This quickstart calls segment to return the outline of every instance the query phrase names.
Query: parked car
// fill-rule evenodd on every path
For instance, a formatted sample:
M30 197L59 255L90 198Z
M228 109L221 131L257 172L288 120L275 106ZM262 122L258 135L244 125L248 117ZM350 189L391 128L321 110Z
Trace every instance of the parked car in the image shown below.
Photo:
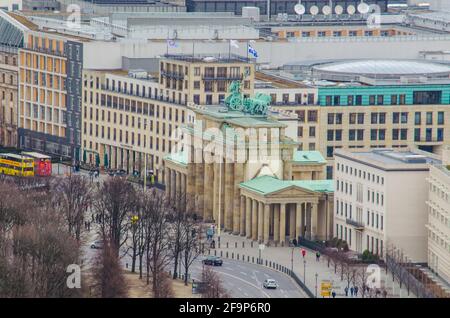
M102 249L103 247L103 242L101 241L97 241L99 240L92 242L90 247L93 249Z
M223 265L223 262L221 258L216 256L209 256L202 261L204 265L221 266Z
M267 289L276 289L278 286L277 282L273 279L266 279L263 284L263 287Z

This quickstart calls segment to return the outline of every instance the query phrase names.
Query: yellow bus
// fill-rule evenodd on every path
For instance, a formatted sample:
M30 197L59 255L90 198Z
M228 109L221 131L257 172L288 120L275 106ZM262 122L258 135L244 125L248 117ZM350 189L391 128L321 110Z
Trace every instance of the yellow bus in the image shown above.
M15 176L21 176L25 177L34 176L34 159L26 156L15 154L8 153L4 154L0 154L0 174Z

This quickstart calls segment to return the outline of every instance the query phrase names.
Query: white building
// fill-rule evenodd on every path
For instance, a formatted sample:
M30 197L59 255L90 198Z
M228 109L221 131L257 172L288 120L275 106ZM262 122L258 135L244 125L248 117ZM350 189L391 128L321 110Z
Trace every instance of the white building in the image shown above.
M388 246L394 246L403 251L404 255L414 262L427 262L427 233L425 225L428 217L426 203L428 196L428 186L426 180L428 176L430 163L441 163L436 156L417 150L409 150L375 149L368 152L349 152L338 149L335 153L335 169L334 236L347 241L350 249L361 253L366 250L378 255L383 256Z
M450 283L450 171L448 168L449 158L443 158L445 165L438 165L430 167L429 184L429 197L427 202L428 206L428 221L427 225L428 233L428 265L434 272L448 283ZM446 150L444 156L449 154L450 150Z
M0 9L3 9L9 11L13 11L22 10L22 0L0 0Z

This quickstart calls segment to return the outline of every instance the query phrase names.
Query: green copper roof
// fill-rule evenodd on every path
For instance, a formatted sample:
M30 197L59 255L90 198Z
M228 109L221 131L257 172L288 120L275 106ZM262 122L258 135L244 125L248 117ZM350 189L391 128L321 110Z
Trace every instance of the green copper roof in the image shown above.
M282 180L275 178L271 176L264 175L245 182L240 183L240 187L265 195L285 189L294 186L308 190L316 192L334 192L334 184L333 180Z
M175 153L171 153L165 156L164 159L172 161L172 162L184 165L187 165L188 161L188 153L185 151L180 151L182 152Z
M319 163L326 163L326 161L322 155L319 151L295 151L293 157L293 162L296 162L304 164Z

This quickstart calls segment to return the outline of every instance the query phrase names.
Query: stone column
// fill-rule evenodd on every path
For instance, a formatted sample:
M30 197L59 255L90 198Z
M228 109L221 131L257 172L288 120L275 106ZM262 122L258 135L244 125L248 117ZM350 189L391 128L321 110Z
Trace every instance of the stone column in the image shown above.
M204 220L208 220L209 221L213 219L213 185L212 187L213 175L214 171L213 170L213 164L211 163L205 163L204 178L204 212L203 216Z
M240 233L240 226L241 224L239 216L240 206L240 190L239 186L243 179L244 168L242 163L237 163L237 161L234 165L234 184L233 188L234 196L233 227L233 233L237 235L238 234Z
M165 192L166 197L170 199L168 200L171 200L173 196L172 189L172 181L173 180L169 179L167 181L166 179L165 187L166 191ZM171 169L170 169L166 167L165 170L165 174L168 175L171 173Z
M186 196L187 208L187 212L194 212L195 206L195 164L191 163L188 163L187 168Z
M176 174L175 193L175 199L176 207L177 209L181 209L181 173L177 171L176 170Z
M270 226L269 222L270 218L270 204L265 204L264 207L264 227L263 240L266 245L269 241L269 230Z
M294 239L295 237L295 226L296 218L295 216L296 208L294 205L290 204L289 207L289 235L290 239Z
M258 229L257 225L258 217L258 203L257 201L252 199L252 240L256 241L258 238Z
M274 204L274 233L273 238L274 236L274 241L278 242L279 240L280 234L279 236L280 224L280 205L278 204Z
M243 236L245 235L246 231L245 224L246 226L245 220L246 222L246 213L245 209L246 207L244 195L243 197L241 194L240 199L240 214L239 212L240 220L240 235Z
M312 205L311 214L311 238L312 240L316 239L318 227L318 204L319 203L315 202L310 205Z
M311 203L307 202L306 204L305 202L305 236L307 239L311 239Z
M181 207L182 211L185 211L186 207L186 176L185 174L181 174Z
M204 221L204 215L204 163L202 162L198 162L200 163L195 163L195 175L196 180L195 183L195 196L196 200L195 204L196 214L200 217L202 217Z
M221 168L223 168L223 166L220 162L216 157L216 160L213 165L213 189L214 187L213 194L213 206L214 208L213 217L216 222L218 222L219 212L220 207L219 206L219 201L222 201L221 204L223 203L223 193L224 189L220 186L221 178L223 182L224 175L225 174L221 173ZM219 197L222 196L221 198ZM222 216L223 218L223 213Z
M295 207L296 209L296 233L295 238L298 240L299 237L303 235L301 235L302 221L301 219L302 215L302 203L297 203Z
M234 175L234 170L233 163L225 163L225 198L224 202L225 206L225 230L233 230L233 212L234 202L233 198L234 194L234 181L233 183Z
M258 202L258 241L262 241L263 240L264 214L264 205L262 202Z
M245 223L246 227L245 234L247 238L251 238L252 236L252 214L251 207L252 209L251 199L248 197L245 198L246 203L246 207L245 210L246 214L245 219L246 217Z
M171 169L170 170L170 190L171 194L170 196L171 200L176 200L177 195L176 192L176 171Z
M286 236L286 204L282 203L280 205L280 232L279 230L280 238L280 243L285 242Z

